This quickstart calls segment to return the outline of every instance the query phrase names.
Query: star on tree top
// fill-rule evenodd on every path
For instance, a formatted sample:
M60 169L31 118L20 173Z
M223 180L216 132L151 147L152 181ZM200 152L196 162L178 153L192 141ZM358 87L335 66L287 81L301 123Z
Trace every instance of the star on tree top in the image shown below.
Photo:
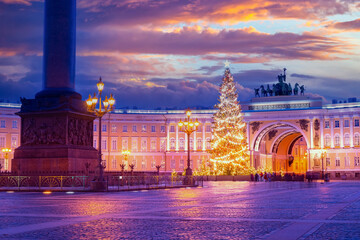
M227 59L224 63L225 68L229 68L230 64L230 63Z

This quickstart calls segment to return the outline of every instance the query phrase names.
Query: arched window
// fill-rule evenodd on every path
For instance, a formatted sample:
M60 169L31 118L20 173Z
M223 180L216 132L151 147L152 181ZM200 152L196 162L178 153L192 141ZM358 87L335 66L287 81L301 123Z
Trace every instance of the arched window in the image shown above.
M171 138L170 141L170 148L171 150L175 150L175 138Z
M210 138L206 138L206 149L211 149L211 147Z
M349 134L345 134L344 137L344 145L346 146L350 146L350 135Z
M179 150L184 150L184 138L180 138L179 141Z
M334 142L335 147L339 147L340 145L340 136L339 135L335 135Z
M325 138L325 147L330 147L331 145L331 137L328 135L326 135Z
M360 135L356 133L354 137L354 146L360 146Z
M197 144L196 148L199 150L202 150L202 138L197 138Z

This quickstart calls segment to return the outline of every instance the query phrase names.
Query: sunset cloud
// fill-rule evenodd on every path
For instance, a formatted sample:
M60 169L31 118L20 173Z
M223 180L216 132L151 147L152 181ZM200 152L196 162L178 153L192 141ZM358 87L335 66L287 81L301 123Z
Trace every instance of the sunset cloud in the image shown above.
M339 95L336 91L326 88L342 86L341 94L352 96L356 96L358 87L344 85L341 80L357 85L358 65L359 19L353 19L360 11L360 4L352 0L240 0L166 0L162 1L152 0L77 0L77 33L76 88L84 97L93 92L98 78L102 76L106 85L106 91L114 91L117 102L122 106L149 108L197 105L201 106L212 107L218 99L218 87L222 78L225 60L229 60L241 101L249 100L253 95L253 89L263 84L272 84L283 67L289 68L289 80L311 86L307 90L313 89L312 97L318 94L330 99ZM0 99L16 100L20 97L32 97L41 89L43 38L44 0L0 0L0 88Z

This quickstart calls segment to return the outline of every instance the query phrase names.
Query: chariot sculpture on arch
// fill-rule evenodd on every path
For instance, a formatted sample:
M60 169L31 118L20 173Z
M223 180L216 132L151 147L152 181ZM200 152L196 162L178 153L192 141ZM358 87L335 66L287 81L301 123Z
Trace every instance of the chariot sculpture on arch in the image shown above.
M299 85L297 82L294 87L295 88L292 88L291 83L287 83L286 80L286 68L284 68L282 73L277 76L278 80L278 83L273 84L271 89L270 84L267 84L267 85L266 89L264 85L262 85L258 88L254 88L255 93L255 97L263 97L275 96L279 96L300 95L304 95L305 91L305 89L304 85Z

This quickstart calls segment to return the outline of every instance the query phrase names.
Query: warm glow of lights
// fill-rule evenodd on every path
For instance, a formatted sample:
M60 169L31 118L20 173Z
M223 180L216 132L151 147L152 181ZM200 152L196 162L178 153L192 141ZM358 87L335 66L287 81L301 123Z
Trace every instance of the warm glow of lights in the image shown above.
M8 153L13 151L9 148L4 148L3 147L2 152L7 153Z
M89 96L89 97L86 101L86 102L88 106L89 107L90 107L94 104L93 103L90 93Z
M97 87L99 92L102 92L104 88L104 82L103 84L102 79L100 76L99 81L97 84Z
M178 124L179 127L182 127L184 124L181 120Z
M112 94L110 94L110 97L108 101L111 108L115 103L115 99L114 99Z
M192 111L188 110L187 109L186 114L189 118L191 116L191 112Z
M43 194L48 195L52 193L51 191L44 191Z
M109 104L107 96L106 97L104 101L103 100L103 104L105 108L106 109L107 109Z
M96 105L98 101L98 99L95 93L94 94L94 98L93 96L92 101L93 105Z

